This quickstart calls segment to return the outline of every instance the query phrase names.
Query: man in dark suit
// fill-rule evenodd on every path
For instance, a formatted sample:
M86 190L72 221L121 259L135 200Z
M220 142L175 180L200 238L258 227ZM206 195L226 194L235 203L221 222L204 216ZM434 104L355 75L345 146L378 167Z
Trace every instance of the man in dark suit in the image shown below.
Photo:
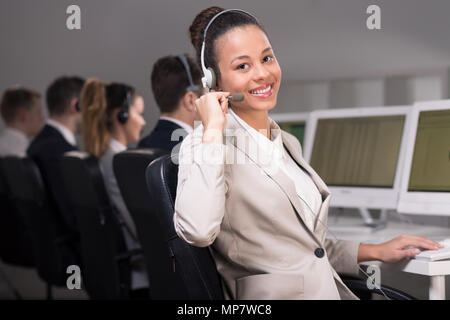
M78 233L74 215L69 205L67 192L61 176L61 167L60 167L62 156L65 152L77 150L75 135L81 122L81 116L78 103L81 90L84 83L83 79L76 77L62 77L55 80L48 88L46 93L47 107L50 116L46 124L29 146L27 153L36 163L40 170L46 187L50 195L50 202L61 215L62 223L67 226L70 231Z
M160 58L154 65L151 76L151 81L153 94L161 113L159 120L151 133L139 142L138 147L143 148L157 148L166 150L170 153L178 144L178 148L183 139L188 133L192 132L195 120L199 120L194 102L202 93L201 80L201 71L193 59L185 55L179 56L168 56Z

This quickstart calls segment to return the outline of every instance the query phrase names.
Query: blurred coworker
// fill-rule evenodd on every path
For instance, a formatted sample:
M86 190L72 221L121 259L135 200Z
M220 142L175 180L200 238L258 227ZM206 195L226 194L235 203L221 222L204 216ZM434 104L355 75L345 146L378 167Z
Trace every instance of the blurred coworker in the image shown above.
M64 76L53 81L48 88L46 94L47 106L50 118L47 120L46 124L31 143L27 151L28 155L34 160L39 168L46 186L47 190L49 190L51 203L61 214L65 224L72 232L78 232L74 215L68 203L68 194L61 175L61 169L60 164L63 154L69 151L77 150L75 134L80 124L81 116L78 110L78 105L79 97L84 80L78 77L70 77Z
M194 60L186 55L180 55L178 56L166 56L161 58L154 64L151 76L153 94L161 113L159 120L151 133L139 142L138 147L145 148L157 148L164 149L170 152L176 145L180 143L187 134L193 131L194 121L199 120L194 103L202 93L201 78L200 70Z
M6 126L0 137L0 156L13 155L25 155L29 144L29 139L35 136L41 128L43 121L42 111L40 98L40 94L32 90L19 87L7 89L3 95L0 106L1 114Z
M0 156L25 156L29 143L29 139L35 136L39 131L43 123L43 119L41 107L40 94L35 91L20 87L14 87L6 90L3 95L0 105L1 115L5 123L5 128L0 136ZM0 244L2 255L2 260L13 265L17 264L21 266L34 266L33 249L29 231L21 217L16 211L12 201L5 195L3 181L0 181L2 191L0 202L0 234L2 238L2 243ZM35 271L22 268L17 269L13 268L19 273L17 277L11 277L13 282L27 273L27 277L33 282L39 281Z
M142 115L144 110L144 102L142 97L136 93L134 88L125 84L115 83L106 84L95 78L87 81L83 88L81 95L81 105L83 121L83 128L82 133L84 146L86 151L99 159L100 166L107 190L113 203L121 215L120 219L126 223L123 229L125 239L128 249L135 249L140 247L137 238L137 234L135 225L121 195L113 170L113 159L114 155L127 149L127 145L132 142L138 141L140 132L145 123ZM148 297L148 292L144 289L148 288L148 281L142 257L137 257L133 264L132 283L133 297Z

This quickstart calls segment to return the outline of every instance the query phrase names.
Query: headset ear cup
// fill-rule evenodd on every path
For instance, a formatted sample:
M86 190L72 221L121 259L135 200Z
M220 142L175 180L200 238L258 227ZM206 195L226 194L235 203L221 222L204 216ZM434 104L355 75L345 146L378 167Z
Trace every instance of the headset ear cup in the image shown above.
M210 72L210 76L209 79L210 77L209 85L210 83L209 87L210 89L215 90L216 86L216 77L214 71L211 67L209 67L206 69Z
M119 123L124 124L127 122L129 115L128 111L123 110L125 111L121 111L117 114L117 118L119 122Z

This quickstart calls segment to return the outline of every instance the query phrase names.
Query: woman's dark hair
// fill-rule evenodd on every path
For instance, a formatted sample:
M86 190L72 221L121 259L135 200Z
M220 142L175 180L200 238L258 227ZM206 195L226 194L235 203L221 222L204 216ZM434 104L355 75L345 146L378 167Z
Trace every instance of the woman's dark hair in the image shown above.
M54 80L47 89L46 94L47 107L50 115L54 115L58 116L63 114L67 111L71 98L78 98L81 90L85 81L85 80L79 77L75 76L63 76Z
M101 157L107 150L111 136L112 125L111 118L114 110L119 109L123 109L127 110L137 96L134 88L125 84L115 83L106 84L99 79L93 78L87 80L81 92L81 105L83 129L82 132L84 146L87 152L97 157Z
M263 27L254 17L239 11L231 11L223 14L216 18L209 28L206 36L204 58L205 66L213 69L217 79L220 79L220 74L217 62L217 56L215 50L215 41L222 35L234 28L249 25L255 25L267 34ZM225 10L220 7L214 6L203 10L195 17L189 29L191 42L196 50L196 56L200 67L201 65L200 57L203 40L204 32L207 25L215 15Z

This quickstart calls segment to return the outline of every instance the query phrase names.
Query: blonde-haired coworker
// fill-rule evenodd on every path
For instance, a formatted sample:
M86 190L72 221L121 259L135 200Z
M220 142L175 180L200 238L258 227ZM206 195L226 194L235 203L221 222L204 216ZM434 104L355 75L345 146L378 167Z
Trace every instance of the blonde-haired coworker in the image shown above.
M211 246L218 270L224 281L225 297L236 299L358 299L341 280L338 273L358 273L358 262L370 260L393 262L412 256L420 250L407 246L419 246L428 249L437 249L437 243L422 237L403 236L378 245L361 244L357 242L326 239L328 210L330 202L330 193L326 185L302 157L300 144L294 136L282 130L268 115L268 111L275 107L281 82L281 70L267 34L254 16L241 11L222 12L210 25L203 45L204 31L211 19L224 10L213 6L198 13L190 28L191 40L196 50L199 64L203 47L205 66L211 68L217 78L208 85L215 91L204 95L195 102L203 123L184 139L180 149L177 194L175 206L174 222L177 234L190 244L197 246ZM233 93L241 93L245 98L241 101L229 101L228 96Z
M144 111L144 102L142 97L136 93L134 88L125 84L117 83L111 83L107 84L98 79L89 79L84 86L81 93L81 99L82 121L83 125L82 134L84 147L87 152L98 158L107 190L112 201L118 210L126 226L123 230L128 249L134 249L139 247L135 225L121 195L113 170L113 159L114 155L127 149L127 145L132 142L138 141L141 130L145 123L142 115ZM149 296L144 288L148 288L148 282L142 257L133 262L132 284L133 295L137 297L144 297Z

